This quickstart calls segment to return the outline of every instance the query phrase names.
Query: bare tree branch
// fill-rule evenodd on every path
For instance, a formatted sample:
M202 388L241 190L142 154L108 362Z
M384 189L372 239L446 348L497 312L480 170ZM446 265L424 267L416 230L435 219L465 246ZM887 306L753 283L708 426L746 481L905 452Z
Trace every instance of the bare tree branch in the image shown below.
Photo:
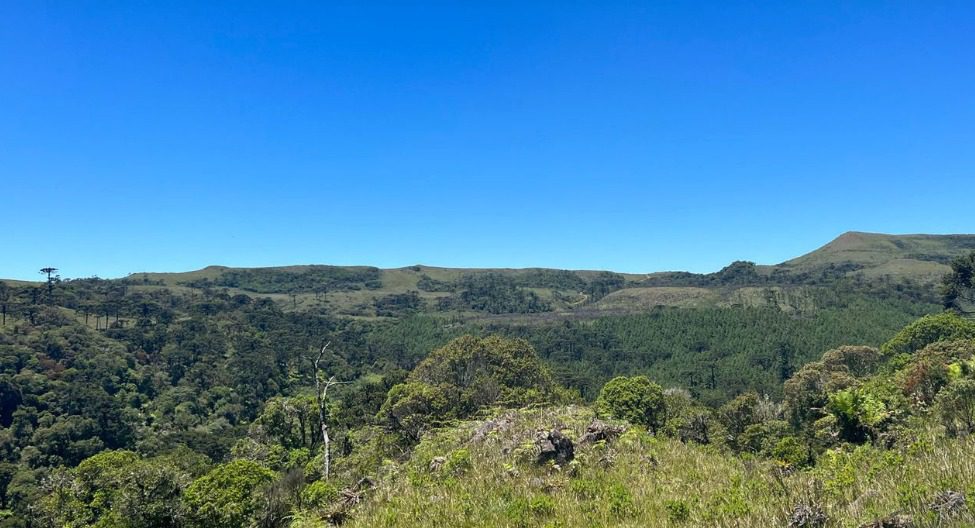
M313 374L315 382L316 394L316 401L319 415L321 432L324 449L323 474L324 479L328 480L330 473L330 440L326 418L326 413L327 393L330 388L336 385L345 384L349 382L338 381L335 376L331 376L327 380L323 380L324 376L320 376L321 369L320 364L331 343L329 340L321 349L313 362L314 369Z

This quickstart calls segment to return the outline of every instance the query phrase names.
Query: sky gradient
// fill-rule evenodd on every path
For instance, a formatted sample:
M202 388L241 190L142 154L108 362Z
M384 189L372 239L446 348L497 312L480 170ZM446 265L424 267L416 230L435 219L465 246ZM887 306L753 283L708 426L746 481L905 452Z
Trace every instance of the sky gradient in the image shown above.
M975 5L971 2L676 2L482 3L397 3L194 2L175 7L159 2L12 2L4 3L0 17L0 277L36 279L41 266L57 266L65 277L116 277L139 271L183 271L211 265L364 264L389 267L423 264L464 267L549 267L644 272L665 270L714 271L737 258L771 264L802 254L849 230L897 233L973 233L975 218L971 209L975 167Z

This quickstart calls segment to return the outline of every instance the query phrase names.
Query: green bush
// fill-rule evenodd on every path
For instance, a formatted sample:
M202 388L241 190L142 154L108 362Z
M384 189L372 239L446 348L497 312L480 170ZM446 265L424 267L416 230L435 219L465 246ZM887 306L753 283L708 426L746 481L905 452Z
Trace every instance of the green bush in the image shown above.
M454 451L449 454L446 461L445 468L449 473L456 474L464 473L472 468L472 463L471 454L469 450L465 448L461 448Z
M318 480L305 487L301 494L301 499L304 505L311 508L321 508L326 506L338 499L339 491L333 484Z
M614 483L608 490L608 500L610 511L613 515L619 518L623 518L631 516L635 513L635 507L631 492L621 483Z
M925 316L902 329L897 335L881 347L883 353L889 355L901 353L913 353L932 343L940 341L963 339L975 339L975 321L963 318L953 312L945 312L937 314Z
M747 429L761 421L758 413L759 395L754 392L748 392L737 397L720 408L718 412L718 419L727 431L727 435L732 448L738 450L742 449L741 437Z
M535 495L531 497L520 497L512 501L505 512L508 519L516 526L528 526L535 525L537 519L550 516L555 513L556 508L554 500L550 497L545 495Z
M682 523L689 519L690 515L690 507L684 500L668 500L664 502L668 517L671 522L678 523Z
M891 414L883 401L871 392L861 387L856 387L829 394L827 409L838 421L841 435L844 440L857 443L861 442L869 435L875 435L882 423L888 419Z
M967 435L975 432L975 380L963 379L952 383L942 390L936 400L936 408L947 433L954 436Z
M275 480L274 472L249 460L236 460L231 462L217 466L205 475L195 480L186 491L184 498L193 518L199 526L210 528L238 528L252 524L255 516L261 506L261 499L258 495L259 490Z
M531 344L522 339L512 339L494 335L482 338L467 335L458 338L435 350L415 368L409 377L409 381L418 381L433 385L441 385L458 389L458 399L454 402L458 415L466 416L486 406L500 404L507 406L520 406L538 402L550 397L555 385L548 369L540 360Z
M792 436L787 436L779 440L775 445L771 453L775 460L785 466L796 468L808 465L810 461L809 449L798 439Z
M771 421L755 424L748 427L738 438L738 447L740 451L755 454L760 454L771 455L772 451L779 441L790 433L792 429L787 422L780 420L771 420Z
M176 526L184 521L184 511L179 502L181 495L191 479L188 473L167 457L141 458L135 453L128 451L104 451L85 460L77 468L57 472L49 477L50 481L60 483L39 502L39 512L54 525L65 527L138 528L149 526Z
M857 380L852 377L846 368L834 369L835 365L827 365L822 362L813 362L804 366L783 385L785 406L793 425L800 426L805 423L813 422L823 417L822 409L826 407L829 393L845 389L855 384Z
M835 349L830 350L823 354L821 361L828 368L832 370L837 370L844 368L853 376L858 377L862 377L872 373L882 360L882 356L879 350L873 347L861 346L842 346Z
M386 400L378 414L377 418L394 432L400 434L409 442L418 442L424 432L455 416L451 402L452 398L448 387L436 386L421 382L409 382L394 386L389 392Z
M575 495L584 500L594 500L599 497L603 486L599 480L587 478L579 478L571 481L570 488Z
M645 376L635 376L633 377L616 377L604 385L596 402L597 412L601 415L629 421L634 424L646 426L655 431L660 427L665 416L666 410L662 388Z
M538 358L533 347L525 340L491 336L483 338L466 335L458 338L435 350L412 371L406 382L395 386L391 389L378 415L380 421L412 443L418 442L424 432L453 418L465 418L486 407L493 406L517 407L557 399L562 392L558 391L549 371Z
M932 403L936 396L949 381L949 369L943 358L927 356L919 358L908 365L900 375L900 384L903 394L911 399L913 403L923 406Z

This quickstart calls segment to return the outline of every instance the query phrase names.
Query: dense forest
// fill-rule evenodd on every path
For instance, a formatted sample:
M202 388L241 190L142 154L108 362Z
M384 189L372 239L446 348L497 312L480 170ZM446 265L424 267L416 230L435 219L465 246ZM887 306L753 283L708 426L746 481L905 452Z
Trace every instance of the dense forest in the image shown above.
M555 308L535 290L547 286L578 290L585 303L619 290L646 285L614 273L539 272L462 274L450 280L425 275L424 290L443 293L435 306L415 294L386 293L373 303L373 317L351 317L325 303L316 309L300 309L294 293L311 291L326 299L335 292L383 288L377 269L319 267L284 273L224 273L180 286L139 274L124 280L60 279L46 267L46 283L0 282L0 526L319 526L322 523L385 524L421 499L402 485L444 486L442 477L458 481L486 455L457 446L439 453L480 420L531 427L558 419L584 437L587 417L599 415L617 433L627 430L620 457L707 456L734 475L743 456L806 476L836 463L845 446L869 446L886 454L909 439L961 437L973 430L971 380L975 324L960 315L971 308L972 256L956 259L939 291L934 284L821 275L814 282L787 290L747 262L695 279L714 286L760 286L762 302L713 306L659 307L626 313L585 312L585 316L538 316ZM593 511L595 523L729 518L692 501L663 505L664 513L637 508L623 473L601 482L588 466L577 470L588 475L549 492L527 491L524 505L486 514L483 523L444 506L442 523L546 525L581 502L558 503L570 487L580 497L610 496ZM540 473L537 463L522 464L538 454L529 437L505 450L516 457L493 468L514 475ZM604 431L591 444L607 450L618 434ZM526 409L526 426L502 409ZM669 439L707 451L679 452ZM485 496L504 492L495 482ZM564 525L585 525L586 515Z

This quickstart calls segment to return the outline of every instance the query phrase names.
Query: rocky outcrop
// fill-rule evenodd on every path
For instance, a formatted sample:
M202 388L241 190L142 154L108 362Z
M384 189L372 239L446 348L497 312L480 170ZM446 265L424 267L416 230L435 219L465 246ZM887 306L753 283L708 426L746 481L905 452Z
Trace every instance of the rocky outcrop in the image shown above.
M491 420L487 420L476 429L471 439L472 442L484 442L492 432L503 433L509 429L514 424L514 416L511 412Z
M554 428L549 432L541 431L536 435L535 444L539 451L537 462L543 464L553 461L560 466L570 462L574 457L574 446L571 440L563 435L559 428Z
M807 504L801 504L795 507L789 518L788 528L820 528L826 525L827 520L827 516L819 506Z
M964 494L960 492L948 490L939 494L929 506L930 510L938 514L941 519L950 519L960 514L966 507L966 499Z
M429 466L430 472L438 472L446 463L446 458L442 456L438 456L431 459Z
M915 528L913 521L909 515L896 513L883 518L879 519L860 525L860 528Z
M580 445L584 445L601 441L610 442L616 439L626 431L626 426L611 425L597 419L593 419L593 421L587 426L586 431L579 441Z

